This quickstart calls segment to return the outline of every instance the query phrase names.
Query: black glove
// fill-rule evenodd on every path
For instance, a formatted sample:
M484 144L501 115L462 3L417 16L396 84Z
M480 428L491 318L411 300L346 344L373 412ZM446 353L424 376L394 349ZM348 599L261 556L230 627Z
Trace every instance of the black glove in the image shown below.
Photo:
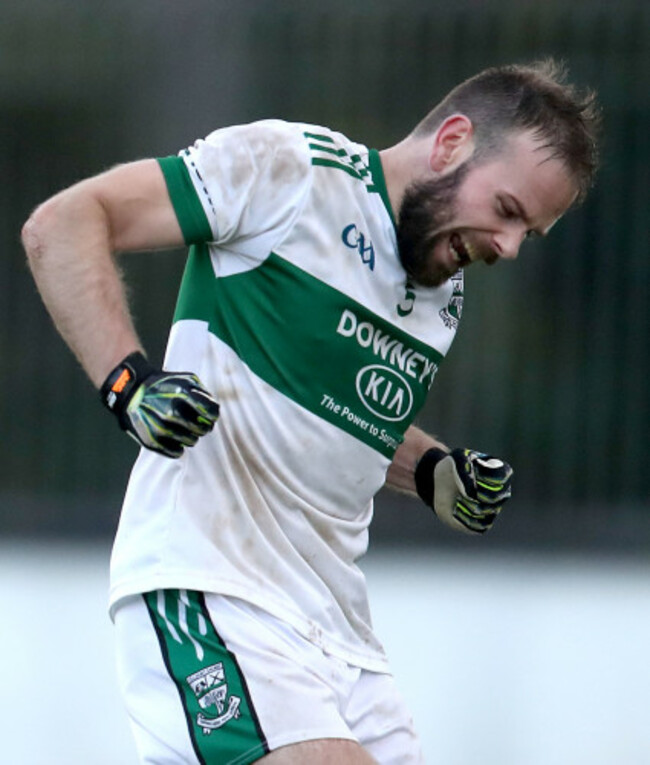
M421 499L434 510L437 516L445 523L455 529L471 533L483 533L490 528L501 510L503 504L511 495L511 478L513 471L509 464L489 455L466 449L455 449L449 453L433 447L423 455L416 466L415 475L416 490Z
M191 372L165 372L152 366L140 352L134 352L127 356L107 377L100 390L102 401L116 416L121 427L142 446L172 458L181 457L185 446L193 446L200 437L211 431L219 415L219 405L210 393L203 388L199 379Z

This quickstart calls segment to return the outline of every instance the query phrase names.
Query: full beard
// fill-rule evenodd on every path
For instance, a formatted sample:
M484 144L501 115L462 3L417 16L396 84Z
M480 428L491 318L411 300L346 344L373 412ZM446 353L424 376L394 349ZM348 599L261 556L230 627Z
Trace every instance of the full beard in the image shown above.
M400 209L397 227L397 239L399 258L410 280L415 283L427 287L438 287L458 270L450 271L446 265L437 262L433 256L434 249L443 236L439 232L452 221L456 213L456 205L459 189L469 169L469 163L465 162L454 171L442 177L422 182L414 182L406 188Z

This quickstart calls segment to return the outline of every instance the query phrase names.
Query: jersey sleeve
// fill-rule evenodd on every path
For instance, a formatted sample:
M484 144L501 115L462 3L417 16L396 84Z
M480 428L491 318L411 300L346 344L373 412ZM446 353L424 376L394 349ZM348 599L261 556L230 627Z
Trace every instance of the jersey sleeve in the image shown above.
M271 249L274 239L279 239L288 228L305 195L311 171L309 152L301 130L297 125L274 120L266 121L217 130L181 152L179 156L159 159L177 217L187 244L202 242L253 244L264 239L264 248Z

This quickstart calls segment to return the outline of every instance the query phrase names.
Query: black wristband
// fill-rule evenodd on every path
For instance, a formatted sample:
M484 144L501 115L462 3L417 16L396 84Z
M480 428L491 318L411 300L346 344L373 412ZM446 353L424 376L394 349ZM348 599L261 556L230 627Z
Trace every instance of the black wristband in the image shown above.
M414 471L414 476L417 494L429 507L433 507L434 489L434 469L438 462L449 454L441 449L434 447L426 451L419 460Z
M104 382L99 391L102 402L110 410L121 420L121 416L128 403L135 391L146 378L156 371L141 352L137 351L130 354L117 366L113 369Z

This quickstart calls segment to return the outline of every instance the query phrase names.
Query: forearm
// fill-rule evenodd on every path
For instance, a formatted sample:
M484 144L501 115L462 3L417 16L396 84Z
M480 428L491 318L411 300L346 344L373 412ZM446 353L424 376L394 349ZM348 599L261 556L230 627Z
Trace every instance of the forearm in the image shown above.
M435 447L448 451L448 447L442 443L418 428L412 426L406 431L404 441L397 450L387 473L386 483L388 487L415 495L416 491L414 476L415 466L422 455L429 449Z
M43 300L59 332L77 357L94 384L99 387L108 373L124 356L140 347L128 310L123 285L113 259L111 233L107 215L100 201L86 191L82 184L56 196L37 209L23 228L23 242L30 267Z

